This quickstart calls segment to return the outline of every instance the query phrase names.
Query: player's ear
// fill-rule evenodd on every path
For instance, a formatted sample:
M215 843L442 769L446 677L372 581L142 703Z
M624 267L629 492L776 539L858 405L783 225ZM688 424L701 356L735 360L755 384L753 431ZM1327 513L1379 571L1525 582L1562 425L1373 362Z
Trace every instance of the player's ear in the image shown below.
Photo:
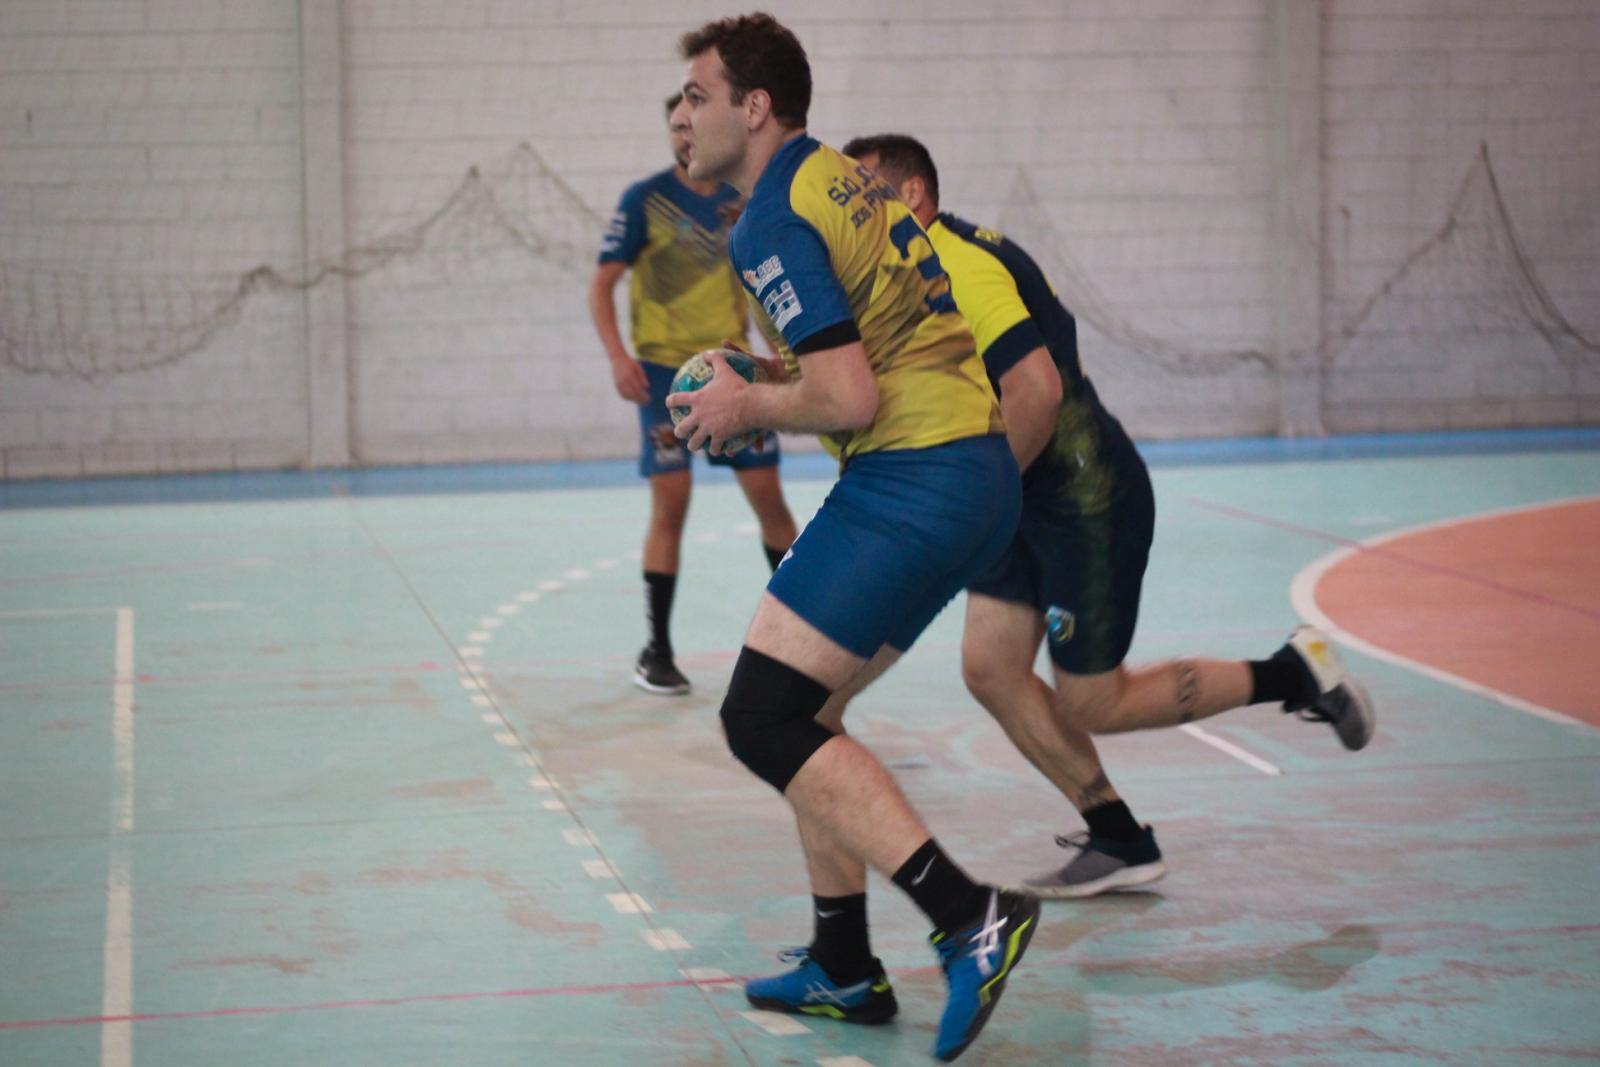
M920 177L912 176L902 182L898 191L900 198L914 214L921 206L927 193L924 181Z
M746 94L745 105L748 127L753 130L761 126L765 119L771 114L772 108L770 93L763 89L753 89Z

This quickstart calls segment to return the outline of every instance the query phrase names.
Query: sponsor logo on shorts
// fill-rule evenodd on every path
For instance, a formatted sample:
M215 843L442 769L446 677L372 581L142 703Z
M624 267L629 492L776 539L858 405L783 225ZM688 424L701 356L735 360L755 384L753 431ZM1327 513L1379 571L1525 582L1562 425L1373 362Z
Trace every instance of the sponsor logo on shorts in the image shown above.
M1057 606L1051 606L1045 613L1047 631L1050 642L1057 645L1064 644L1072 639L1075 632L1075 616L1071 611Z
M675 435L671 422L654 426L650 431L651 446L654 456L654 461L657 466L678 466L683 464L683 457L680 451L680 441Z

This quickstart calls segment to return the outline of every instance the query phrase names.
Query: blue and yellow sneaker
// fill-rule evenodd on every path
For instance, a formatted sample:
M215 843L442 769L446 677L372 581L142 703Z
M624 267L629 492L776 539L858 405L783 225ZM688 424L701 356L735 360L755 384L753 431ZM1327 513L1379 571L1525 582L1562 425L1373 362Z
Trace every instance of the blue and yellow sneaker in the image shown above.
M860 981L845 986L835 982L811 956L808 946L781 951L779 958L800 964L795 969L774 976L750 980L745 987L747 999L754 1007L766 1010L810 1015L869 1025L885 1023L897 1013L898 1004L880 960L873 959L874 974Z
M976 924L952 935L937 931L930 939L941 960L950 992L939 1026L934 1053L939 1060L949 1062L961 1055L981 1031L1004 989L1007 978L1025 950L1038 925L1040 902L1036 896L1008 890L991 889L985 916Z

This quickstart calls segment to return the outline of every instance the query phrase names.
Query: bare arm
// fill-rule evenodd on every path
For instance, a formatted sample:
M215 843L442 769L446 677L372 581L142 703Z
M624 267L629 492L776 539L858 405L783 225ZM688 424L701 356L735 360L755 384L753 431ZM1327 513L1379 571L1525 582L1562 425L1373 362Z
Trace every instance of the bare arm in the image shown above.
M712 381L696 392L671 394L668 405L690 407L691 413L679 423L675 433L693 448L707 447L715 455L724 440L746 430L756 428L802 433L821 433L864 428L874 420L880 393L860 340L803 355L801 377L786 383L748 384L718 356L711 357L717 371Z
M627 264L617 261L608 261L598 264L589 286L588 303L592 321L610 361L616 390L621 397L638 405L649 401L648 381L642 368L625 347L618 324L613 299L614 288L628 268Z
M1000 377L1002 415L1006 424L1008 440L1020 470L1025 470L1042 451L1054 431L1062 395L1061 376L1046 347L1034 349Z

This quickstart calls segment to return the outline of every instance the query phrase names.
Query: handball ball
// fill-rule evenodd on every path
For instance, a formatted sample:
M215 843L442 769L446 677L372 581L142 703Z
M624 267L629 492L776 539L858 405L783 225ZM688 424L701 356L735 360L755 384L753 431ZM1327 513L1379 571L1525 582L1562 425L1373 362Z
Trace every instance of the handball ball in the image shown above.
M690 392L698 390L712 380L715 369L704 351L691 357L677 372L671 384L670 392ZM720 353L732 369L749 382L763 382L769 380L762 365L747 354L729 349L714 349L708 351ZM741 451L768 434L765 430L753 429L731 437L722 444L723 455ZM674 407L669 410L672 421L675 426L690 413L688 407Z

